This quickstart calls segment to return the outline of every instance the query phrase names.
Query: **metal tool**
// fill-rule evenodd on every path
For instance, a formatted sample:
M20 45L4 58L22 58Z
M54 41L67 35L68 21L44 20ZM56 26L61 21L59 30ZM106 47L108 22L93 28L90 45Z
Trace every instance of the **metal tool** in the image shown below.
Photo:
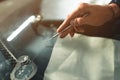
M65 28L65 29L58 33L57 33L50 38L49 40L50 40L56 37L60 34L64 32L70 28L71 28L71 25L69 25L69 26Z

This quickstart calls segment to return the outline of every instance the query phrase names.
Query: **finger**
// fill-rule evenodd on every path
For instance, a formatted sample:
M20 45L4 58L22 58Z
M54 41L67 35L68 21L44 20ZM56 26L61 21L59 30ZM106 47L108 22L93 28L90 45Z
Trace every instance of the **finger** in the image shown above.
M67 36L69 34L67 33L63 33L65 34L60 34L60 38L63 38Z
M60 34L60 38L63 38L65 37L70 33L66 31L66 32Z
M68 16L65 20L60 26L57 30L58 33L65 29L66 27L70 25L71 20L77 17L81 17L80 16L84 14L82 13L86 13L87 9L87 7L83 8L83 5L87 5L85 3L84 4L80 4L78 8L77 8L69 15Z
M58 33L62 31L68 26L69 26L72 19L74 19L75 16L73 15L77 15L77 11L73 12L72 14L68 15L68 16L64 21L59 27L57 30Z
M69 33L71 37L73 37L75 33L75 32L74 28L71 32L70 30L70 33Z
M74 37L75 32L70 32L70 36L73 37Z
M59 27L57 30L58 33L63 31L68 25L69 27L69 21L67 20L65 20Z
M72 27L67 30L61 33L60 34L60 38L64 38L65 37L72 31L73 27Z

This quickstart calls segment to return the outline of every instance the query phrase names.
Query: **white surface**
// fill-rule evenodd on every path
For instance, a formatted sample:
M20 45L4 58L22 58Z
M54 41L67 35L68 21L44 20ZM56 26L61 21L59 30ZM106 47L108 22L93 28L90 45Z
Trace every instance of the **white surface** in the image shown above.
M45 73L45 77L44 80L114 80L114 46L112 40L101 38L89 37L77 35L71 40L70 40L69 36L64 39L58 39L54 47L51 58L49 64Z

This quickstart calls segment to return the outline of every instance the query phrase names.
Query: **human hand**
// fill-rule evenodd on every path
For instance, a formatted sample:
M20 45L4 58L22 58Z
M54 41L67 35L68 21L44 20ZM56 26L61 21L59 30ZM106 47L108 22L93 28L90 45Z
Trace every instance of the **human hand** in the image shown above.
M67 26L71 25L71 28L70 28L64 32L60 34L61 39L62 38L68 35L69 34L73 37L75 33L79 33L83 34L87 32L85 31L89 31L85 29L88 29L84 27L87 27L84 25L91 25L88 27L92 29L94 27L99 27L112 19L113 15L111 11L108 7L109 6L103 5L95 5L84 3L80 3L82 4L78 4L80 5L69 15L68 16L60 26L57 30L58 34L59 33L64 30ZM87 17L86 15L87 13Z

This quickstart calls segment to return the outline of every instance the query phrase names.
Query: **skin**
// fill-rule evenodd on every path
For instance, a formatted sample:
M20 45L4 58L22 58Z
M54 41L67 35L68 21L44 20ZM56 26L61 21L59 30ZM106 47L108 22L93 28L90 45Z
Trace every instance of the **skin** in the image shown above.
M113 19L113 14L111 10L110 9L109 7L108 9L108 5L99 5L84 3L80 3L76 9L70 14L67 16L67 17L57 30L58 33L60 33L59 37L60 36L62 38L66 37L69 33L71 37L73 37L75 33L84 34L88 31L85 27L87 27L84 25L89 25L89 28L95 28L93 27L98 28L102 27L100 26L102 25L109 21ZM60 32L65 29L65 28L69 26L70 25L72 26L67 30L65 32L61 33ZM115 10L114 7L114 5L116 6L116 4L112 3L115 4L112 6L113 8L113 10Z

